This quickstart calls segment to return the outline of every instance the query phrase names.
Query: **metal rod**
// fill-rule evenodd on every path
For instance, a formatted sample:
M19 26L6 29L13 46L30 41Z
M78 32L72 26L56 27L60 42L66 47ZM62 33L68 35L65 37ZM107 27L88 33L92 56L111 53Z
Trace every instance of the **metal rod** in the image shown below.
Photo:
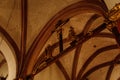
M62 29L60 29L59 36L59 52L61 53L63 50L63 40Z

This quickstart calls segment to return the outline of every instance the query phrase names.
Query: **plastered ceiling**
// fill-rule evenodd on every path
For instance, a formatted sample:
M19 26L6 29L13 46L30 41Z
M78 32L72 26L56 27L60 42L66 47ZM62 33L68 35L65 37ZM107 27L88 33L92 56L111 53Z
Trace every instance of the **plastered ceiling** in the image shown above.
M14 55L3 58L7 61L4 64L0 65L0 70L4 73L3 76L6 77L7 73L11 74L9 71L11 71L14 69L10 67L15 67L15 72L13 76L9 74L7 80L14 79L25 78L32 75L35 78L32 80L90 80L117 80L120 76L120 67L119 62L120 56L119 52L120 50L117 42L116 41L115 36L111 31L106 28L101 31L101 25L103 25L106 17L106 12L108 11L107 7L105 3L110 3L106 0L104 4L104 0L28 0L27 7L27 13L24 13L25 12L21 4L21 0L0 0L0 27L1 37L0 46L2 54L12 54L9 52L6 53L2 52L3 48L1 44L4 42L8 43L8 45L13 53ZM60 25L62 28L62 32L63 50L59 52L59 47L60 47L59 43L60 37L59 30ZM47 52L52 53L52 57L50 56L46 56ZM27 18L27 26L23 26L26 19ZM71 27L74 34L70 33ZM3 69L7 69L7 65L8 67L8 72ZM0 56L0 61L4 60ZM13 61L15 65L10 65ZM28 14L26 18L24 14ZM74 41L78 41L78 43L74 43ZM21 48L25 48L23 52ZM4 49L8 49L5 46ZM24 33L24 28L26 30ZM0 75L2 76L2 72ZM112 1L109 2L112 3ZM97 31L98 30L98 32L94 32ZM111 4L106 4L109 5Z

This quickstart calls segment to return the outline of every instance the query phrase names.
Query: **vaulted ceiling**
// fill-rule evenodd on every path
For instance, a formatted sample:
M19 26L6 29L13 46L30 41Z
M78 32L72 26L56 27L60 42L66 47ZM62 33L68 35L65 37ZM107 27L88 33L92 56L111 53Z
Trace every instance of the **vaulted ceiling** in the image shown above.
M118 25L112 25L112 27L109 27L109 24L114 23L114 21L106 21L108 18L107 12L114 6L113 2L119 2L119 0L111 1L113 0L54 0L4 0L0 2L0 59L0 76L7 77L7 80L20 80L18 79L25 80L31 79L34 80L91 80L119 80L120 76L120 51L119 47L120 43L120 37L118 27Z

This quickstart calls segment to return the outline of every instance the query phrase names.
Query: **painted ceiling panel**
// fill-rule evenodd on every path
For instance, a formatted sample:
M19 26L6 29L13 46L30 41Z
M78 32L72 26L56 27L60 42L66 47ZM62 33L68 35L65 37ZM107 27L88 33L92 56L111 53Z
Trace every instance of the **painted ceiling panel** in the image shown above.
M102 68L94 72L92 72L94 73L88 76L88 80L96 80L97 77L97 80L105 80L107 72L107 71L109 67L106 67ZM102 75L101 76L101 74L102 74Z
M72 74L72 67L75 53L75 50L74 50L70 52L69 53L69 54L61 58L60 60L67 72L70 78Z
M92 15L93 17L94 13L83 13L85 14L80 14L72 17L70 20L70 24L74 29L77 35L78 34L81 32L82 32L82 29L83 31L85 24L86 26L87 21L91 18Z
M116 64L112 72L110 80L119 80L120 78L120 71L117 70L120 70L120 65L118 64Z
M28 49L35 38L41 30L45 25L54 15L67 6L76 2L80 1L82 0L48 0L50 1L46 0L36 0L32 1L34 0L29 0L28 3L29 8L28 9L28 28L27 32L28 30L27 37L27 41L28 39L27 44L27 49Z
M1 10L0 17L0 24L9 34L14 40L17 44L18 46L19 48L20 46L20 36L21 30L20 32L21 27L20 29L21 25L21 13L20 8L21 10L20 5L20 0L15 1L17 0L3 0L1 1L0 2L1 6L0 7L0 12Z
M80 53L78 66L77 73L79 72L79 68L80 70L83 65L92 54L99 49L103 47L108 46L108 44L111 45L116 44L115 40L113 39L105 38L99 37L95 37L91 39L84 43L83 45ZM102 60L102 57L101 58ZM104 58L104 57L103 56L103 58ZM98 60L99 60L99 59L98 58ZM96 62L97 62L97 61L96 60ZM91 66L92 66L92 65L91 64ZM89 66L88 65L88 67L89 67Z
M106 62L114 60L114 59L119 53L119 49L115 49L107 51L101 53L96 57L95 58L89 65L87 69L86 69L84 73L86 72L93 67ZM107 71L107 70L106 69L106 71Z
M109 10L113 8L112 7L116 4L120 2L120 0L104 0Z
M104 18L102 17L100 17L96 19L92 24L88 31L92 31L93 30L103 23L104 22Z
M56 65L57 64L52 64L51 66L47 68L37 75L35 76L34 80L40 80L38 79L47 80L65 80L64 76Z

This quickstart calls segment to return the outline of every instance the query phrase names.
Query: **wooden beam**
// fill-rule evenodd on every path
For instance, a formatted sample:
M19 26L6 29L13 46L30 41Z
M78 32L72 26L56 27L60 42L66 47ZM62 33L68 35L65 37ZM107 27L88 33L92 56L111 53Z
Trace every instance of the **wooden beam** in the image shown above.
M63 33L62 29L63 28L61 28L58 34L59 34L59 52L62 52L63 50L63 38L62 31Z
M95 36L96 37L104 37L108 38L115 39L115 36L113 34L109 33L101 33Z

